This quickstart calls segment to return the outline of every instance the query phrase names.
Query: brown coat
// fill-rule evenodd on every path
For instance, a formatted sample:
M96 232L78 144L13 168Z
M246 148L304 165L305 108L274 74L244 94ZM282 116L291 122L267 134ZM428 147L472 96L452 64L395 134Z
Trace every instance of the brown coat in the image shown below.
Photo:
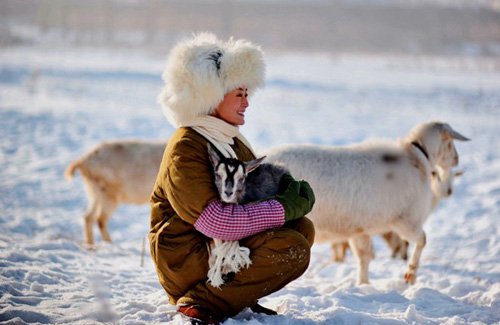
M238 273L233 281L224 285L220 289L214 288L206 283L208 268L208 258L207 243L209 239L195 229L193 225L208 204L219 198L214 184L212 168L208 156L206 139L190 128L179 128L170 139L166 148L151 198L151 220L149 237L152 255L161 285L166 291L172 304L199 304L208 309L221 318L233 315L254 303L259 298L279 289L304 272L309 262L309 255L314 235L314 230L311 222L305 218L286 227L268 231L240 240L242 245L250 248L253 264L248 268ZM236 139L233 148L239 159L247 161L255 158L249 149ZM274 261L281 255L292 258L281 262ZM272 246L278 251L268 251L268 245ZM260 251L267 252L261 256L257 256Z

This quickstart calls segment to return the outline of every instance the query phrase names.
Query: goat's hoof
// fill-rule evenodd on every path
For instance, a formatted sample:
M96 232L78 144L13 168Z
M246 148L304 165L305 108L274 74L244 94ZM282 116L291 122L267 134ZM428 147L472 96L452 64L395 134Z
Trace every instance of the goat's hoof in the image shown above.
M412 285L414 285L416 281L416 274L413 272L409 271L405 273L404 278L406 283Z

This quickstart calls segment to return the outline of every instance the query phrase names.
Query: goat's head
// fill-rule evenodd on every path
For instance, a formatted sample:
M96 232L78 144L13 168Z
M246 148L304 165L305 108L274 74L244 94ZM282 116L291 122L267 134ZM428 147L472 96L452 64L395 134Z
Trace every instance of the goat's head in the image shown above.
M453 194L453 183L455 178L462 176L464 172L463 170L457 171L441 168L443 167L436 166L435 170L432 171L432 180L431 184L432 186L432 190L435 196L439 198L447 198Z
M470 140L453 129L449 124L440 122L431 122L418 125L411 131L407 140L410 142L416 142L424 148L428 154L431 165L437 165L447 170L451 169L451 167L457 166L459 161L459 157L454 144L453 140L464 141L468 141Z
M266 156L246 162L243 162L237 159L224 157L209 144L208 147L209 158L214 170L215 184L222 201L228 203L237 203L241 201L245 192L245 180L248 174L257 168L261 164L265 157Z

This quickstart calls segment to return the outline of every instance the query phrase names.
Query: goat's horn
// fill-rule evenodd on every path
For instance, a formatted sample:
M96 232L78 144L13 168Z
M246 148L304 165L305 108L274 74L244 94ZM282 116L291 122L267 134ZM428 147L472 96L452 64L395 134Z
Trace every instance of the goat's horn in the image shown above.
M470 139L462 135L458 132L453 129L447 124L444 125L444 130L454 139L461 141L470 141Z

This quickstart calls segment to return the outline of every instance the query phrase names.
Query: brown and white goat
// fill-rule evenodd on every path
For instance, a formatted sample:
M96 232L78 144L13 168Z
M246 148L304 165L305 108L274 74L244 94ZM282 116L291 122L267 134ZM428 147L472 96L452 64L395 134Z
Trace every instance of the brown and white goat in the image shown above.
M109 219L120 203L132 204L148 204L162 158L166 143L162 142L130 141L115 141L101 143L78 159L72 162L65 171L66 179L71 180L74 174L78 170L82 176L88 199L88 206L84 216L84 239L86 244L91 247L94 243L93 226L97 222L103 241L112 242L107 227Z

